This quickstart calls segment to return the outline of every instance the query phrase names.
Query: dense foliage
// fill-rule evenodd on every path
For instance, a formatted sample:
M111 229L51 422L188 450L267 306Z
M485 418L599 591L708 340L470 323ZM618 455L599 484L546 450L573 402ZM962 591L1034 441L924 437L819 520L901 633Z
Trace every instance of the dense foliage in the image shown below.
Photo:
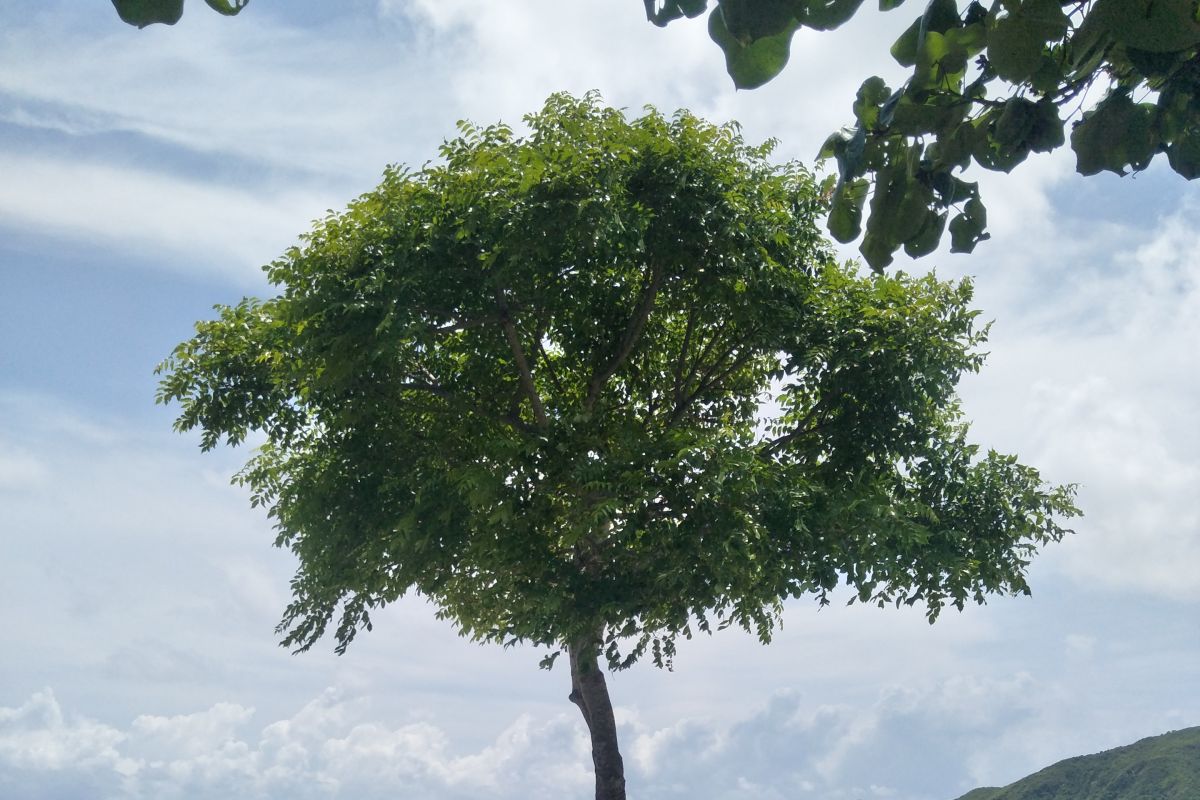
M309 647L344 603L336 637L343 648L376 608L414 589L435 600L470 636L555 645L600 622L612 643L632 636L631 658L715 617L768 634L780 598L829 592L843 575L865 601L924 601L931 615L989 592L1023 590L1022 570L1034 545L1061 536L1052 514L1070 509L1065 490L1045 490L1036 472L994 452L979 460L966 438L952 389L962 371L978 369L983 335L967 305L971 288L924 278L861 278L834 262L814 229L819 207L810 175L797 165L768 165L769 146L748 147L731 127L713 127L683 113L668 121L655 112L629 123L617 112L560 96L528 120L533 132L523 141L504 126L471 127L443 148L444 163L414 172L392 167L379 188L327 220L268 271L281 296L225 308L166 362L161 400L183 402L180 429L202 428L206 448L263 429L268 438L242 475L302 562L287 620L289 644Z
M1200 726L1141 740L1130 745L1091 755L1066 759L1005 787L975 789L958 800L1193 800L1200 796Z
M862 234L864 211L870 197L861 251L873 268L886 267L901 246L911 257L932 253L948 227L953 251L969 252L986 237L986 212L976 185L957 176L970 164L1008 173L1032 152L1048 152L1068 142L1064 118L1103 92L1103 98L1073 123L1069 138L1081 175L1144 169L1161 152L1175 171L1189 180L1200 174L1200 8L1194 0L994 0L990 3L931 0L890 50L895 60L913 71L905 83L893 89L877 76L864 81L853 103L854 127L830 136L820 155L836 159L840 174L827 227L839 241L850 242ZM803 26L825 31L843 24L858 12L864 0L717 0L708 20L711 36L724 52L729 73L738 87L753 88L770 80L786 66L792 35ZM708 5L707 0L644 0L649 18L660 26L682 16L698 16ZM881 10L895 9L905 0L878 0Z

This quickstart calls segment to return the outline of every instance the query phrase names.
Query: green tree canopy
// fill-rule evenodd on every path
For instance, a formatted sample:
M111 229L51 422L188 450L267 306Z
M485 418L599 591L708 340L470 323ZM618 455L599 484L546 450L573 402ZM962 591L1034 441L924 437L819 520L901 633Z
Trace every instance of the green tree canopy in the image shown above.
M527 642L570 654L573 691L593 738L599 798L624 797L611 708L599 662L624 669L643 657L668 665L678 637L735 624L769 641L784 599L811 596L824 603L841 581L863 602L924 604L930 618L993 593L1028 593L1024 572L1036 548L1065 534L1057 519L1074 514L1071 489L1046 486L1033 468L969 444L954 389L961 374L979 369L985 331L970 308L971 285L902 275L864 277L836 262L816 226L823 207L815 180L800 164L770 164L771 144L748 146L733 125L714 126L681 111L670 119L652 110L633 120L588 98L556 95L527 119L528 135L465 123L435 163L416 171L391 166L379 187L326 219L267 271L280 295L223 307L164 363L159 401L181 403L178 430L200 429L205 450L259 432L266 438L239 477L275 521L278 539L300 559L280 631L285 645L308 650L331 626L340 653L376 611L412 591L430 599L465 636L503 644Z
M864 233L860 250L872 268L886 267L901 247L914 258L933 252L948 228L953 251L969 252L986 236L986 212L976 185L957 176L970 164L1009 173L1032 152L1049 152L1068 142L1063 116L1103 91L1102 99L1073 123L1068 137L1082 175L1143 170L1161 152L1175 171L1189 180L1200 174L1200 7L1195 0L994 0L990 3L932 0L891 48L891 55L912 73L894 90L877 76L864 81L853 103L854 125L828 138L819 156L836 159L840 171L827 226L837 240L850 243ZM724 52L728 71L738 88L753 88L768 82L786 66L792 35L802 27L832 30L856 15L864 0L717 0L708 19L710 35ZM705 12L708 0L644 0L649 18L658 25ZM878 0L881 10L895 9L905 0Z

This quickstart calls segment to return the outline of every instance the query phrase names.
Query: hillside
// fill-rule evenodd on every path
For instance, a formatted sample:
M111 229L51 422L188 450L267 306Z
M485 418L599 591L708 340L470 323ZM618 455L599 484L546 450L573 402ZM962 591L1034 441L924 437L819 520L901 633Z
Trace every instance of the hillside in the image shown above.
M976 788L957 800L1200 800L1200 726L1141 740L1133 744L1095 754L1066 759L1003 788Z

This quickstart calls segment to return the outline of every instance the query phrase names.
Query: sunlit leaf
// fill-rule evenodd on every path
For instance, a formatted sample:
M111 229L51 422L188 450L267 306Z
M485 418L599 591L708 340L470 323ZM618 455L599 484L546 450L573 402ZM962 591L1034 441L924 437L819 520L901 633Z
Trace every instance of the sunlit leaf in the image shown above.
M727 71L738 89L752 89L764 84L776 76L786 65L789 57L791 39L798 25L794 23L783 32L748 42L744 42L732 34L726 26L722 10L719 6L709 16L709 35L725 52Z

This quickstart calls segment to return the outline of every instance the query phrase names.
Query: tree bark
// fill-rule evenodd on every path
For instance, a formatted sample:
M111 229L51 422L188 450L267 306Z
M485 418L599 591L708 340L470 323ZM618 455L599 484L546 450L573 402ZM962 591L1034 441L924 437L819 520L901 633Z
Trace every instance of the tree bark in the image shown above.
M599 637L588 637L571 642L568 648L573 688L568 698L579 707L590 734L595 774L595 800L626 800L625 783L622 758L619 752L614 715L604 675L598 663L599 649Z

